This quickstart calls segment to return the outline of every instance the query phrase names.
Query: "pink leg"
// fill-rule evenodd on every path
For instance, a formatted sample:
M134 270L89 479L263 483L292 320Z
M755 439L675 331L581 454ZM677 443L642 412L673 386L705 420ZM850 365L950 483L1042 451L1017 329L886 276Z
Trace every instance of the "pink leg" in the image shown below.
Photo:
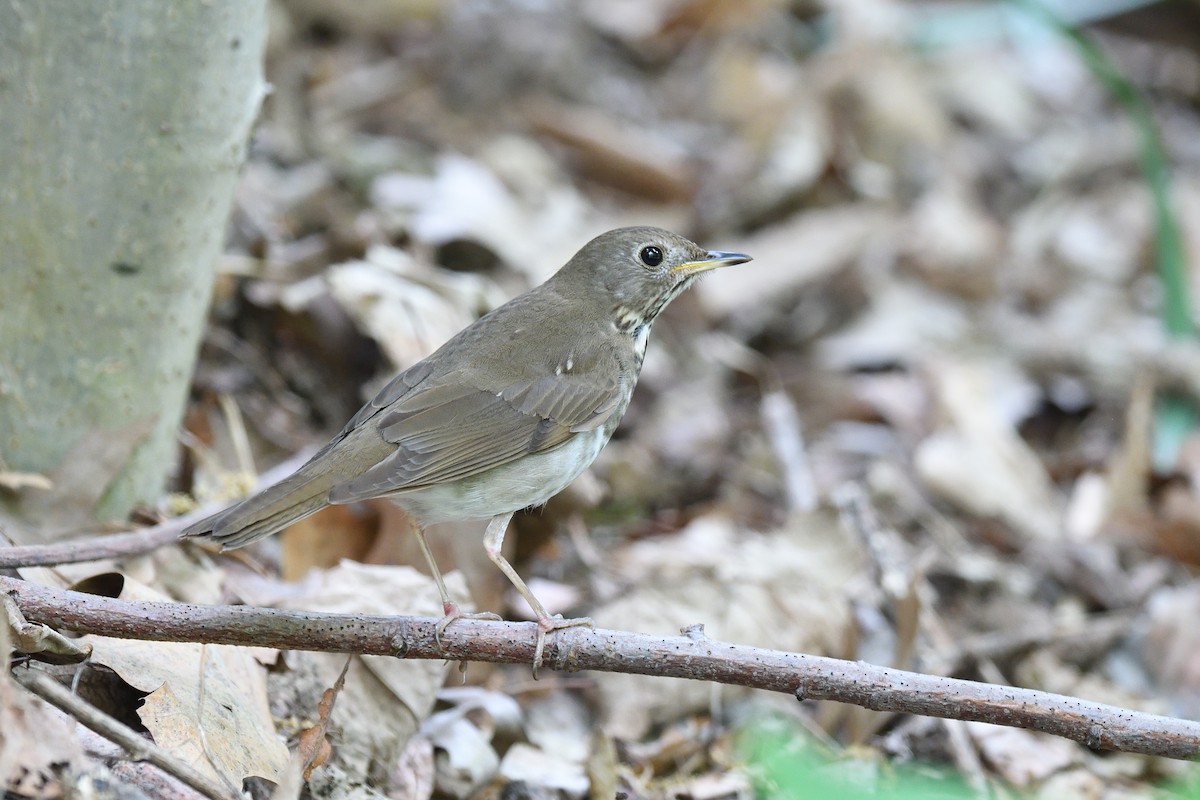
M593 621L588 618L564 619L560 616L554 617L548 614L541 602L535 597L511 565L501 553L505 534L513 513L495 517L490 521L485 532L484 543L488 557L504 574L533 610L537 620L538 631L533 662L533 675L535 679L542 662L547 632L563 628L581 626L594 627Z
M414 523L414 530L421 550L426 560L439 592L443 607L444 616L437 624L435 628L435 638L439 646L445 630L451 623L459 619L476 619L501 620L500 616L491 612L473 613L467 613L460 611L457 605L450 597L439 569L432 555L422 526Z

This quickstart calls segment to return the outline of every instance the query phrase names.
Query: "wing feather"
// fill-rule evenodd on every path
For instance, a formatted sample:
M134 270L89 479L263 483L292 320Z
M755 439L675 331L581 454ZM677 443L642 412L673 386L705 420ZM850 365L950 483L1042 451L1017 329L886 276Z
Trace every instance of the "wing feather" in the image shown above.
M477 475L526 455L557 448L581 432L597 429L622 408L622 392L616 368L554 371L500 384L479 370L465 369L439 376L419 373L420 364L397 377L354 418L358 425L373 425L385 441L396 444L396 451L356 477L332 488L330 501L343 503L455 481Z

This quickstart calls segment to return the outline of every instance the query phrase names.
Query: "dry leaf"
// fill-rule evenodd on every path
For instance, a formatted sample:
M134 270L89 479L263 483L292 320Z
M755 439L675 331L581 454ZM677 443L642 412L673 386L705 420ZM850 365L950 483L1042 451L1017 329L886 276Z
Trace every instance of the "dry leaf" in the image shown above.
M126 683L148 694L137 713L156 743L190 765L215 778L239 785L244 778L257 776L276 781L288 765L288 753L276 730L267 704L265 670L248 649L230 646L126 640L90 635L84 639L94 647L92 661L113 669Z
M332 294L351 316L362 332L377 341L395 367L406 367L423 358L460 330L475 320L480 312L500 304L505 298L499 288L486 277L419 266L407 252L378 245L369 251L365 260L348 262L330 267L325 276Z
M255 648L131 640L89 635L80 640L93 648L91 662L109 667L129 685L147 695L137 714L157 744L207 775L239 785L244 778L254 776L276 780L288 766L288 752L277 732L268 707L265 672ZM160 594L126 576L104 574L90 578L92 592L117 577L120 599L164 600Z
M596 726L592 715L579 695L562 691L553 691L527 704L524 727L526 738L543 752L553 757L582 765L592 750L592 737Z
M65 764L71 769L78 769L83 758L82 748L75 736L76 724L52 706L21 688L9 674L8 667L12 650L17 643L12 631L25 621L19 611L14 615L12 598L4 594L0 614L5 618L0 626L0 660L5 666L0 672L0 788L17 796L34 796L55 800L64 794L58 776Z
M373 200L378 208L405 216L407 228L417 241L436 246L457 240L476 242L497 255L501 261L541 281L562 264L596 223L587 201L570 187L561 184L540 197L517 197L488 165L455 153L438 157L433 178L402 173L381 176L372 187Z
M1000 361L947 362L939 362L934 369L936 396L947 424L920 443L915 454L915 463L922 480L933 490L975 514L998 517L1033 539L1061 538L1061 501L1043 463L1019 435L1014 425L1031 410L1039 395L1025 378Z
M695 288L705 306L718 316L749 315L754 319L762 315L762 309L773 301L781 301L806 284L815 281L856 260L870 244L873 236L885 235L895 218L893 214L875 205L861 204L842 207L813 210L793 217L750 238L720 242L721 249L742 250L755 258L751 264L716 272L707 276Z
M912 365L923 362L929 355L950 347L959 347L970 338L972 327L968 306L915 282L905 282L888 279L873 288L870 308L850 325L816 343L816 350L825 366L839 370L867 369L897 364Z
M820 512L794 517L784 528L768 533L738 532L729 520L717 515L699 518L676 534L637 542L614 553L614 567L633 589L590 613L599 627L675 636L686 624L703 623L710 638L798 652L827 653L843 638L849 611L842 590L859 570L858 547L831 515ZM683 680L648 681L639 676L603 673L595 675L607 730L620 738L637 739L654 723L676 718L683 712L708 708L714 690L728 696L740 690Z
M1054 774L1070 767L1080 761L1080 753L1077 745L1067 740L1021 729L970 721L965 723L973 741L980 750L985 761L1015 787L1029 789L1039 784Z
M280 536L282 578L286 581L300 580L312 569L327 569L335 566L344 559L362 562L370 551L375 539L379 518L371 509L360 504L350 506L340 505L330 506L289 526Z
M1004 230L994 218L984 210L966 185L946 180L918 200L904 229L903 250L934 289L941 289L984 301L994 290L997 279L995 265L1002 252Z
M1193 720L1200 712L1200 629L1195 623L1200 614L1200 584L1193 583L1184 587L1159 589L1147 601L1147 619L1144 626L1145 634L1139 644L1142 660L1155 682L1169 693L1172 699L1171 712Z
M1037 800L1053 800L1103 798L1109 797L1105 792L1110 786L1106 780L1082 768L1075 768L1049 775L1044 782L1040 784L1031 796ZM1127 794L1120 792L1116 795L1124 800L1135 800L1139 795L1131 791ZM1154 795L1141 795L1148 800Z
M415 737L408 744L389 773L388 780L389 796L411 800L428 800L433 796L435 777L434 748L431 742L421 737Z
M518 743L510 747L499 766L499 773L506 781L519 782L553 792L560 796L577 800L585 796L588 790L589 782L582 765L558 756L552 756L535 747L522 743Z
M433 708L437 691L445 679L448 663L434 660L406 660L380 656L357 656L352 659L338 703L339 712L335 720L338 748L333 761L354 774L365 774L375 763L393 763ZM344 561L330 570L312 570L301 583L285 587L258 586L255 601L295 610L391 615L442 616L441 602L432 579L409 567L373 566ZM314 653L308 655L325 686L333 685L344 666L345 655ZM448 590L465 611L473 608L459 572L445 575Z
M533 115L533 124L536 131L568 147L579 164L580 170L586 177L623 190L634 196L662 203L689 200L694 190L695 177L685 151L670 136L658 135L643 125L622 125L617 119L591 109L551 106L539 109Z
M0 649L0 663L7 663L10 649L22 654L32 656L37 660L54 664L78 663L87 659L91 652L91 648L65 636L46 625L27 622L12 596L0 593L0 619L7 634L3 642L6 646Z
M461 800L468 797L496 775L500 760L490 742L491 732L482 730L473 722L456 709L430 716L421 726L421 735L434 746L435 784L437 792Z
M303 765L303 776L306 781L310 779L314 770L328 761L332 748L328 738L330 721L337 697L344 687L346 675L352 659L347 657L346 663L333 686L324 691L318 705L318 720L315 724L301 730L298 738L297 753Z

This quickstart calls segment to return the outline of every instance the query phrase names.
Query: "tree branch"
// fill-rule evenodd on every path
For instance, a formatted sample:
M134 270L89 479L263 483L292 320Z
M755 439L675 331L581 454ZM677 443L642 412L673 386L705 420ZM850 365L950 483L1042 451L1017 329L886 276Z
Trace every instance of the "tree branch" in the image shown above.
M563 671L591 670L695 679L794 694L800 699L829 699L874 709L977 721L1036 730L1071 739L1090 747L1191 760L1200 755L1200 723L1144 713L1044 692L920 674L830 658L762 649L709 640L699 626L690 626L682 636L668 638L599 629L573 628L560 630L549 636L544 666ZM278 648L503 663L530 663L534 654L536 624L460 619L446 629L439 646L434 634L434 618L297 612L242 606L211 606L162 602L129 602L47 587L0 576L0 591L11 595L28 620L72 631L135 639L263 646Z

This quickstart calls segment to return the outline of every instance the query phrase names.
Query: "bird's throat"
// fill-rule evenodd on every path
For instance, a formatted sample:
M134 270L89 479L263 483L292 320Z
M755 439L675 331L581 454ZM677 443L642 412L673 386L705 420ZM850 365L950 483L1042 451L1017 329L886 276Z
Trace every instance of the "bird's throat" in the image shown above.
M621 305L615 308L616 326L618 331L630 337L639 369L644 359L652 324L666 306L694 282L697 276L688 276L656 296L651 297L645 307L631 307L627 305Z
M638 368L640 368L645 356L653 318L647 319L645 312L641 310L633 310L625 307L621 307L616 310L616 327L619 333L629 337Z
M651 326L650 322L644 321L632 329L633 347L635 356L637 363L640 367L644 360L647 348Z

